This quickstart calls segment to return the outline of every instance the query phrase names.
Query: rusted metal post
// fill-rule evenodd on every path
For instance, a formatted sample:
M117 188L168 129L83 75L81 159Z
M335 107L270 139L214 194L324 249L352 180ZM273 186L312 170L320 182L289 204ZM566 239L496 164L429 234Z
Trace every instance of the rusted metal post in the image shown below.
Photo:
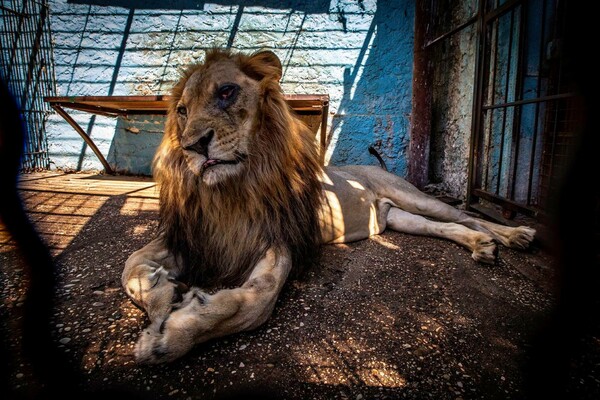
M408 154L408 180L416 186L421 188L428 183L431 125L432 81L432 65L428 56L428 51L425 46L427 42L427 29L430 13L429 2L425 1L416 2L415 17L413 73L412 106L410 132L410 138Z

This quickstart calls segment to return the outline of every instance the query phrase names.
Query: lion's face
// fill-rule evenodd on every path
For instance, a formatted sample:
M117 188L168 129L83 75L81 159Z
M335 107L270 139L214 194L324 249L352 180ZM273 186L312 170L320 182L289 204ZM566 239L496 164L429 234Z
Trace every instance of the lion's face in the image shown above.
M224 58L199 68L188 77L184 84L182 94L175 108L180 143L188 168L206 184L211 185L223 182L232 177L239 176L245 167L245 163L253 149L251 135L256 118L259 101L259 81L251 78L241 70L236 59Z

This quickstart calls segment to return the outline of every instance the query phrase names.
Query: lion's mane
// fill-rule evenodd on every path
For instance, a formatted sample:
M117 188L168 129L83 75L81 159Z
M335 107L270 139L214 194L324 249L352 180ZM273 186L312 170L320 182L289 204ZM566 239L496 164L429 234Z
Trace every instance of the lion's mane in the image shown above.
M240 285L247 277L251 269L271 246L286 246L291 252L294 272L314 261L321 242L318 217L318 210L322 195L319 179L321 168L312 132L293 114L285 100L278 82L280 70L246 55L214 50L207 54L204 64L194 65L184 71L181 80L173 89L165 129L165 135L154 159L153 172L160 189L160 228L168 248L182 260L184 275L189 283L204 287ZM188 169L179 140L180 134L176 118L176 107L188 79L195 72L223 58L232 58L243 72L260 82L258 110L251 136L251 152L245 161L246 166L241 177L208 187Z

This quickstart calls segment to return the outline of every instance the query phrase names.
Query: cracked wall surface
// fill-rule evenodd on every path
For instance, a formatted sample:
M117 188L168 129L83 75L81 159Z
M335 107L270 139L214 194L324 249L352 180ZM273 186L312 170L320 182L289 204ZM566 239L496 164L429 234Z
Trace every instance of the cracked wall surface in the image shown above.
M432 109L432 126L431 149L429 175L430 181L438 190L446 193L451 196L461 199L466 198L469 148L471 131L476 48L475 35L475 26L471 25L437 44L432 51L432 56L434 67ZM472 11L473 3L468 1L463 1L452 10L452 24L456 26L467 19Z

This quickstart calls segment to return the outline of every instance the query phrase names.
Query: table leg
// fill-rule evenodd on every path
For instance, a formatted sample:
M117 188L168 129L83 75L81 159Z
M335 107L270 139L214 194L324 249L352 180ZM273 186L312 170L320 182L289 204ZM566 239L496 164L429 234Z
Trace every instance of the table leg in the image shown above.
M104 167L106 173L110 174L114 173L108 162L99 150L91 138L63 108L57 105L52 105L53 109L67 121L78 133L82 137L85 142L92 150L100 161Z

